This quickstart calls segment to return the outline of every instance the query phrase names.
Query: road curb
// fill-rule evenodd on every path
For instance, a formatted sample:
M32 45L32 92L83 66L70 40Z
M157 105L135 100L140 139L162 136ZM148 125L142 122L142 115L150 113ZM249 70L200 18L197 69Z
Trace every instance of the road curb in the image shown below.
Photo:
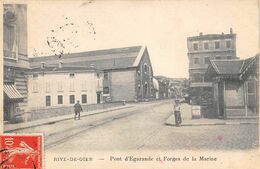
M256 124L260 124L257 122L224 122L222 123L201 123L191 124L185 123L187 124L181 124L181 126L211 126L226 125L247 125ZM165 123L165 125L170 126L174 126L175 128L175 124L169 123Z
M13 128L15 129L4 130L4 133L13 132L19 130L30 128L34 127L39 126L50 124L51 124L63 121L74 119L74 117L72 113L71 117L66 117L62 119L54 120L43 122L39 124L33 124L29 126L21 127ZM81 117L89 116L94 115L101 114L107 112L119 110L124 109L130 108L135 106L131 105L130 105L128 106L122 107L111 109L100 111L95 113L91 113L87 114L87 113L81 115Z

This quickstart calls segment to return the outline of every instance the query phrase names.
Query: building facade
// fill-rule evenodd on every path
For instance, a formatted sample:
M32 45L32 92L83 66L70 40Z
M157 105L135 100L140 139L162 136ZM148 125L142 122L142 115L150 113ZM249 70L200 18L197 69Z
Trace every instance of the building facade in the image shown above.
M31 67L39 66L43 62L49 64L60 61L65 64L70 64L76 66L90 67L91 66L97 69L102 71L103 79L103 91L102 95L104 102L131 101L141 101L148 100L154 97L152 92L153 88L153 81L152 83L153 71L152 66L147 48L144 46L136 46L132 47L120 48L113 49L101 50L85 52L68 54L64 54L61 59L57 58L57 56L46 56L40 57L30 58L30 63Z
M169 86L170 84L168 78L159 76L154 77L157 79L159 87L158 96L159 94L159 99L165 99L169 98L170 86Z
M212 82L206 82L204 78L205 73L208 67L211 60L219 60L223 59L228 60L233 59L237 59L236 52L236 34L234 34L231 27L229 34L211 34L203 35L201 32L199 36L189 37L187 39L188 54L189 62L189 66L190 94L194 102L200 102L199 100L200 95L201 92L207 90L205 91L211 92L212 88Z
M103 88L102 83L102 77L99 72L93 69L87 69L84 67L58 67L60 68L52 67L46 67L42 68L35 68L31 70L28 74L28 109L36 109L50 107L54 107L73 106L78 99L82 105L102 103L102 92Z
M206 78L213 82L213 109L215 110L210 113L214 113L213 116L220 118L246 117L259 116L259 54L257 56L243 60L235 60L231 61L219 60L215 60L211 61L210 65L206 73Z
M27 105L27 82L25 72L29 71L29 65L27 51L27 5L21 4L4 4L3 23L3 42L4 74L4 121L14 122L19 121L23 118Z

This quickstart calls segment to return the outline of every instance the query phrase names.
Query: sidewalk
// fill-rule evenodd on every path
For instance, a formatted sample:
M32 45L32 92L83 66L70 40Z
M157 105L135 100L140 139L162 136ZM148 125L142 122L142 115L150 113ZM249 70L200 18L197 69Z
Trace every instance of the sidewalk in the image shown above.
M259 120L258 118L237 119L226 119L228 120L220 119L208 119L206 118L192 119L191 106L191 105L186 104L182 104L181 107L182 118L182 122L181 126L201 126L220 125L235 125L254 124L258 124ZM175 118L173 113L166 121L165 123L166 125L175 126Z
M254 124L258 124L258 119L236 119L232 120L216 119L211 119L201 118L201 119L183 120L181 126L202 126L219 125L237 125ZM175 126L175 120L174 115L171 115L166 121L165 123L166 125Z
M38 120L26 122L21 123L9 124L5 124L4 127L4 132L12 132L17 130L29 128L33 127L38 126L49 124L52 124L58 122L67 120L74 119L74 113L70 114L61 116L54 117ZM92 111L84 112L81 113L81 117L88 116L96 114L104 113L107 112L112 111L129 108L134 107L134 105L124 105L126 106L121 106L110 108L100 110L96 110Z

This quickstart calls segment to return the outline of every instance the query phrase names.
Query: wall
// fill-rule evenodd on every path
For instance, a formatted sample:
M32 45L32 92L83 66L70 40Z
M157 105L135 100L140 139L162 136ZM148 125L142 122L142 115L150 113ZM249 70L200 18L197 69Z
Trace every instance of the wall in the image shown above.
M232 80L228 80L230 81L226 81L225 86L225 99L226 107L244 107L244 90L243 83L238 81Z
M135 86L136 90L136 95L138 100L143 100L151 98L155 98L156 97L152 95L153 85L152 79L153 77L153 70L152 66L147 49L145 49L144 53L141 59L137 69L136 72L136 81L137 81ZM147 65L149 71L145 72L145 66L143 65ZM147 84L147 93L145 92L144 87L145 84ZM140 85L140 89L139 87Z
M134 101L135 99L135 81L136 71L135 69L131 70L127 69L128 70L123 70L117 71L115 70L110 72L111 78L111 86L110 90L111 96L112 101L120 101L124 100L129 101Z
M20 71L17 71L16 74L15 86L16 88L23 97L24 97L23 102L19 102L18 105L19 109L22 110L26 111L28 99L28 92L27 79L25 73Z
M74 107L72 106L62 106L64 107L46 108L40 109L42 108L33 109L31 110L31 114L28 120L35 120L40 119L53 117L58 116L71 114L71 117L75 116L74 115ZM123 106L125 104L122 102L114 102L112 103L94 104L82 105L82 108L84 112L89 111L106 109L119 106Z
M4 61L4 82L13 82L17 90L21 93L24 98L23 102L15 103L14 112L10 112L10 119L6 120L15 121L22 116L23 111L26 111L27 105L27 91L28 93L27 84L27 79L25 73L29 68L28 56L27 49L27 5L23 4L4 4L4 14L7 12L12 12L15 19L10 19L4 15L3 33L4 37L3 39ZM5 100L5 105L13 106L13 103L10 104L10 100ZM8 78L10 71L13 75L12 79ZM7 112L6 110L3 111Z
M13 23L7 20L4 21L4 27L7 25L11 25L16 30L14 33L10 34L7 33L7 29L4 33L4 43L10 39L10 36L16 46L17 46L18 55L18 59L17 60L6 58L4 60L4 64L5 66L9 66L23 68L29 68L28 56L26 55L28 54L27 49L27 5L21 4L12 4L14 5L6 4L8 5L4 5L4 8L14 12L16 15L16 19ZM6 51L10 50L5 47L7 45L4 45L4 49ZM16 48L12 48L15 49L9 52L16 52Z
M84 73L76 73L74 78L69 77L69 73L65 73L45 74L46 75L39 74L37 78L33 78L32 75L29 75L28 82L28 106L31 108L39 107L37 108L46 107L46 96L51 96L51 107L70 106L69 99L69 95L75 95L75 102L79 99L81 104L81 95L86 93L87 97L87 104L93 104L97 103L97 99L96 94L97 90L99 90L98 85L98 81L95 73L91 72L86 72ZM58 104L58 95L63 95L63 104Z

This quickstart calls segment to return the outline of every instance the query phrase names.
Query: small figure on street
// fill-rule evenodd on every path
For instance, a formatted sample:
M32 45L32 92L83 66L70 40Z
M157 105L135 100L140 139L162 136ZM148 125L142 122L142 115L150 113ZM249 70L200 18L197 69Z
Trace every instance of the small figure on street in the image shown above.
M180 107L180 102L177 98L175 101L174 109L175 123L176 127L180 127L180 126L182 122L181 114Z
M79 102L79 99L76 104L74 106L75 115L74 120L75 118L75 121L78 114L78 120L80 120L80 112L83 112L83 110Z

